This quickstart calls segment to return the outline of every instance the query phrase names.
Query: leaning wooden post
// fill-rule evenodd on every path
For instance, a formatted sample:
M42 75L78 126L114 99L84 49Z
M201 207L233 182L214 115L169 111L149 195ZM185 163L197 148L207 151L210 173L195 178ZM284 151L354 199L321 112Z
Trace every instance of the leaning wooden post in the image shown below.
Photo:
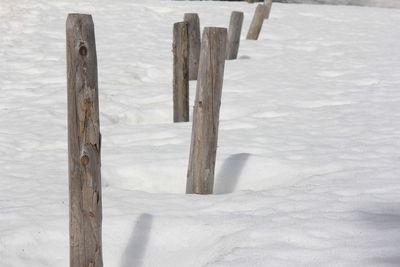
M257 7L253 18L247 35L247 40L257 40L260 33L265 16L266 12L267 6L263 4L259 4Z
M197 13L184 13L184 22L188 22L189 42L189 80L197 80L198 74L199 61L201 41L200 38L200 24L199 17Z
M189 164L187 179L186 193L209 194L213 192L215 162L216 158L219 118L224 69L227 32L226 28L206 27L203 32L202 43L199 66L199 72L193 117L192 134Z
M179 22L174 24L173 29L173 98L174 122L185 122L189 121L189 51L188 28L188 22Z
M99 114L97 68L97 63L95 42L94 27L91 15L79 14L69 14L66 23L67 71L68 103L68 147L69 169L70 243L70 267L103 267L102 252L102 234L101 230L102 218L102 207L100 162L101 136L99 130Z
M233 11L231 14L229 27L228 31L227 42L226 55L226 59L230 60L232 59L236 59L237 57L239 47L241 31L242 27L243 19L243 12Z
M266 4L267 10L266 8L265 19L269 19L270 14L272 6L272 0L265 0L264 3L265 6Z

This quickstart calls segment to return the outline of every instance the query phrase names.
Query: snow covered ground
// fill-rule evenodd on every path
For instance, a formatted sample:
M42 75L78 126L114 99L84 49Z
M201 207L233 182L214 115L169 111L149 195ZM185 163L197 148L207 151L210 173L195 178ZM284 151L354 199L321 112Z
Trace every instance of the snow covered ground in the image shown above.
M293 3L299 3L320 4L341 5L349 5L368 6L376 7L393 8L400 8L400 1L398 0L274 0L274 2Z
M243 41L256 5L237 2L215 2L103 1L0 0L0 267L68 266L68 196L66 114L65 23L68 12L87 12L92 14L95 23L99 73L101 124L103 139L102 164L103 192L103 246L105 267L144 266L160 267L233 266L306 267L336 266L391 267L400 266L400 91L399 10L355 7L274 4L270 20L266 21L259 41ZM172 124L172 60L171 47L172 23L182 20L184 12L199 12L202 26L227 26L232 10L244 11L245 16L238 61L226 61L216 173L215 196L184 195L190 140L190 123ZM191 98L193 102L195 82L191 82Z

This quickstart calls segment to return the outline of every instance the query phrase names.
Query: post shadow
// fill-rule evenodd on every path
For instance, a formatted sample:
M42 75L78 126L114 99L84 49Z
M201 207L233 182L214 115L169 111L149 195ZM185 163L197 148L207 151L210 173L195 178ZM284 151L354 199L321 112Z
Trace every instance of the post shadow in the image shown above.
M133 229L132 234L129 241L124 253L122 257L122 262L121 267L138 267L142 266L143 262L143 258L147 247L152 226L153 216L146 213L142 213L139 217Z
M376 231L382 231L382 235L386 235L391 234L391 238L388 238L385 245L390 246L394 252L400 245L400 231L398 231L400 223L400 209L398 204L391 204L387 206L389 207L382 206L378 208L382 210L378 212L374 209L376 211L370 211L370 207L363 211L359 212L361 221L367 226L371 227ZM395 267L400 266L400 256L395 253L388 254L384 253L383 254L371 255L365 260L369 265L376 266Z
M247 153L241 153L237 154L234 154L228 157L223 163L220 169L216 178L215 193L220 194L232 193L235 189L237 185L239 179L245 165L248 159L251 154Z

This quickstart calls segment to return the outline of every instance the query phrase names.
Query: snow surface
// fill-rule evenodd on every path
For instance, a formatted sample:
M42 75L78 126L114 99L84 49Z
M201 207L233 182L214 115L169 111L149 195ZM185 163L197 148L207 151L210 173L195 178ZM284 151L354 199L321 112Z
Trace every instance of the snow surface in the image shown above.
M0 267L68 266L68 205L65 42L65 22L68 12L86 12L94 15L99 71L101 126L103 138L102 165L103 193L103 247L105 267L144 266L166 267L227 266L305 266L309 267L332 266L400 266L400 138L400 50L400 10L354 7L274 4L270 20L266 21L259 41L244 41L255 6L246 3L218 2L101 1L0 0L0 126ZM171 47L172 23L182 20L184 12L199 12L202 26L227 26L232 10L244 11L245 16L238 61L226 61L216 173L215 196L184 195L191 129L191 123L172 124L172 60ZM196 82L191 82L192 102Z
M400 8L400 1L398 0L274 0L274 2L295 3L321 4L340 5L349 5L368 6L380 7L389 8Z

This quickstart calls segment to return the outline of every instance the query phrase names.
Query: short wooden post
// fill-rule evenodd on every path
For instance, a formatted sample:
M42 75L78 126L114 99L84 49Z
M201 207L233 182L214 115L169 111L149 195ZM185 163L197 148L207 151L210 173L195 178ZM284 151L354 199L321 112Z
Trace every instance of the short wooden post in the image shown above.
M265 0L264 3L265 6L266 4L267 10L266 8L265 19L269 19L270 14L272 6L272 0Z
M174 122L185 122L189 121L189 51L188 28L188 22L179 22L174 24L173 29L173 98Z
M197 80L200 51L201 44L200 35L200 22L199 17L197 13L184 13L184 22L188 22L189 42L189 80Z
M79 14L69 14L66 23L67 80L68 94L68 146L69 168L70 246L70 267L103 267L102 252L102 208L100 158L101 142L101 137L99 129L99 114L97 68L97 62L94 29L91 15Z
M265 17L267 6L263 4L259 4L257 7L253 18L247 35L247 40L257 40L259 36L262 26Z
M243 19L243 12L233 11L231 14L229 27L228 31L227 42L226 55L226 59L230 60L232 59L236 59L237 57L239 47L241 31L242 27Z
M206 27L203 32L202 43L199 66L199 73L193 117L192 134L187 182L186 193L209 194L213 193L214 175L218 134L219 116L225 60L225 56L227 32L226 28Z

